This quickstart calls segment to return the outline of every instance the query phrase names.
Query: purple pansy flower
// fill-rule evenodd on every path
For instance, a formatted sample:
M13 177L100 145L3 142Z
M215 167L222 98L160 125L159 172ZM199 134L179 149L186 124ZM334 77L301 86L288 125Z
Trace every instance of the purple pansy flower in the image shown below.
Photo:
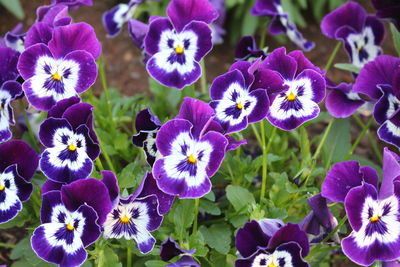
M56 264L60 266L68 267L79 266L87 259L87 253L85 248L96 241L99 237L101 233L100 227L96 222L98 217L95 210L91 207L85 204L73 210L67 208L63 203L60 191L52 191L42 195L41 218L42 224L35 230L31 239L32 248L39 257L48 262Z
M18 52L22 52L24 49L24 42L26 34L26 33L23 32L23 24L19 22L11 31L7 32L4 38L0 38L0 47L9 47Z
M289 39L295 44L302 49L306 51L312 50L316 45L312 42L308 42L298 30L295 24L289 19L289 15L283 9L280 0L257 0L251 11L252 16L267 16L272 18L269 28L269 33L274 35L281 34L286 34Z
M22 89L20 84L15 81L19 76L17 68L17 64L20 53L16 51L11 48L7 47L0 47L0 143L8 140L11 138L12 134L9 129L9 125L15 125L13 110L10 104L14 100L22 94Z
M374 107L374 120L382 126L378 129L378 135L380 139L395 146L400 147L400 123L398 113L400 105L400 93L399 89L400 75L400 58L383 55L377 57L374 61L367 63L358 76L354 85L353 91L369 96L373 100L377 101Z
M221 125L227 133L235 132L245 129L249 123L254 123L263 120L268 113L269 101L266 90L260 87L252 88L255 77L252 72L252 64L248 62L236 62L231 68L229 72L216 78L213 82L210 89L210 95L212 100L210 106L214 108L216 116L215 118Z
M91 0L51 0L51 4L53 5L57 5L60 4L68 6L70 10L75 10L82 6L91 6L93 5L93 1Z
M345 118L350 116L366 104L368 105L368 102L362 98L360 96L358 93L353 92L352 87L353 89L353 84L341 83L334 87L330 87L330 91L327 95L325 104L328 111L333 117L340 118Z
M168 237L168 239L161 244L160 253L160 257L162 260L167 262L177 256L183 255L179 260L173 263L166 265L166 267L183 267L187 266L192 267L200 267L200 264L196 262L192 256L191 255L196 251L195 249L189 250L185 250L181 249L175 241L170 237Z
M103 225L104 229L104 238L118 238L116 239L124 238L128 240L135 239L138 248L143 254L150 252L153 248L156 241L150 232L154 231L160 227L163 217L159 214L162 212L166 213L170 209L173 202L173 196L169 196L162 192L158 189L154 180L151 176L151 174L146 174L141 184L135 192L126 199L120 199L118 204L108 213L106 220ZM115 176L111 171L107 174ZM158 204L162 202L162 206Z
M51 117L47 119L41 124L39 134L40 140L46 148L42 154L40 162L40 168L47 177L55 182L68 183L75 180L87 178L93 170L93 161L100 155L100 149L92 127L92 109L91 105L84 103L79 103L71 106L61 113L60 117ZM66 100L48 112L50 116L61 110L64 104L70 100Z
M262 87L267 89L270 101L270 106L267 118L272 125L284 130L293 130L305 122L318 116L320 109L318 105L324 98L326 88L325 73L311 63L304 55L301 51L293 51L286 55L285 47L281 47L271 52L265 60L261 62L258 68L258 75L255 80L259 83L267 84L269 87Z
M359 4L355 2L349 1L340 7L334 10L324 17L321 23L321 27L323 34L330 38L340 40L344 43L346 50L350 57L352 64L360 68L362 68L366 63L375 59L382 51L380 45L383 41L385 29L383 23L373 15L368 15L363 7Z
M95 35L93 28L89 24L83 23L73 24L54 28L50 42L46 45L41 43L31 46L22 53L19 59L18 65L18 69L22 77L26 80L23 85L23 89L30 103L37 109L47 111L57 102L63 99L74 96L85 91L95 82L97 75L97 67L95 61L99 56L101 52L101 46Z
M394 153L385 148L384 152L383 173L382 183L378 194L378 177L375 171L369 167L362 171L357 162L343 162L335 165L335 175L331 175L325 179L324 184L329 183L323 189L322 193L326 195L333 200L344 201L346 211L350 224L353 229L352 233L342 241L342 247L343 251L350 259L358 264L365 266L371 265L375 261L391 261L400 257L400 221L399 217L400 209L400 180L398 179L400 171L399 157ZM335 183L335 188L329 188Z
M174 119L169 121L162 126L159 131L156 138L156 145L162 157L156 160L153 169L153 174L160 189L165 192L172 195L177 195L181 198L198 198L203 196L211 190L211 182L209 178L215 174L223 160L228 143L224 135L214 129L221 129L221 126L213 119L214 111L204 102L188 98L184 101L179 115Z
M208 25L218 17L218 13L208 0L172 0L168 6L167 11L168 18L160 17L152 19L149 29L144 41L146 53L151 56L146 65L148 71L151 76L163 85L180 89L197 81L201 75L201 68L198 62L212 49L212 43L211 30Z
M310 243L320 243L337 225L337 221L329 209L327 205L327 199L321 196L321 194L318 194L306 200L310 206L312 210L303 220L299 225L302 230L311 235ZM336 232L332 238L336 243L341 243Z
M383 19L387 19L395 25L398 31L400 31L400 3L396 0L372 0L373 6L374 4L375 9L377 9L377 15L378 17Z
M39 158L37 154L29 145L22 141L17 140L13 140L6 143L0 144L0 223L6 222L14 218L22 208L22 202L27 201L32 193L33 187L29 181L33 176L37 170Z
M234 262L236 267L267 266L287 266L306 267L310 265L302 259L309 253L309 245L306 233L296 224L289 223L285 224L280 220L274 219L266 219L259 221L252 221L248 222L241 228L237 231L235 244L240 254L243 258L238 259Z
M248 61L252 62L261 57L262 60L266 58L267 54L266 51L257 48L257 45L253 36L243 36L239 41L236 47L235 54L235 60L240 61Z
M223 27L225 22L226 16L227 10L226 12L225 0L210 0L211 3L217 11L219 15L217 19L210 25L212 30L212 40L213 44L222 44L223 42L223 37L226 33L225 29Z
M146 156L146 160L151 167L154 163L158 154L156 143L156 139L157 133L162 124L159 120L157 116L153 115L150 109L146 109L139 112L136 117L135 126L138 133L132 136L132 140L133 144L138 147L142 147L144 151Z

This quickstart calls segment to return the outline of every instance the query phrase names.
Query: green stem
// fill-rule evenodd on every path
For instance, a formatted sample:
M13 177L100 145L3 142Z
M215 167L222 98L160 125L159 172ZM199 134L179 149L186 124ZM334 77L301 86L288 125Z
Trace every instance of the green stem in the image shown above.
M276 127L274 127L268 141L268 144L266 144L266 138L264 121L263 119L260 123L261 133L261 138L262 142L261 143L263 155L262 153L262 180L260 198L260 203L262 202L265 197L267 182L268 154L268 152L272 144L272 142L276 133Z
M353 145L346 155L344 160L347 161L348 161L355 150L358 146L362 139L368 131L370 126L373 121L373 117L371 115L371 117L368 122L368 123L364 125L361 132L355 141ZM355 116L357 116L356 114Z
M127 244L127 267L132 267L132 254L131 247L131 243L128 239Z
M101 140L99 135L96 136L98 136L99 146L100 144L101 153L104 157L110 170L115 173L116 173L116 171L109 156L106 152L104 148L102 140Z
M1 242L0 243L0 247L8 248L12 248L12 249L16 247L17 246L13 244L9 244Z
M101 158L97 158L95 162L96 162L97 168L98 166L99 171L103 171L104 169L104 167L100 159Z
M202 74L200 80L201 89L201 93L204 95L207 95L208 92L207 87L207 77L205 63L205 59L204 59L199 63L201 64Z
M261 145L262 145L262 143L260 135L256 126L254 125L256 124L250 124L252 128L254 134L256 138L258 143Z
M39 151L39 148L37 144L36 139L32 130L32 128L29 120L28 115L26 111L26 109L22 100L23 99L19 99L19 103L21 111L22 111L26 126L28 130L28 134L31 140L31 142L33 146L36 151Z
M99 67L99 73L101 80L103 90L106 102L107 109L109 114L110 123L113 125L112 129L115 129L115 124L112 112L110 99L108 89L105 71L103 57L101 56L98 61Z
M376 142L376 139L372 136L370 131L367 131L367 137L369 141L370 146L371 145L374 152L376 156L379 161L379 163L382 163L383 160L381 152ZM360 117L356 115L353 115L353 118L361 129L362 128L364 127L364 124Z
M263 49L265 46L265 41L267 32L266 28L262 27L260 36L259 49Z
M342 42L338 42L333 51L329 59L328 60L328 61L324 68L327 72L328 71L332 65L333 62L338 52L342 45Z
M197 233L198 225L198 219L199 203L200 199L198 198L195 199L194 216L193 229L192 234L196 234Z
M320 249L323 245L325 243L345 224L348 218L346 217L348 216L344 216L340 221L336 227L317 245L312 248L309 254L305 259L307 261L313 257Z
M309 173L306 178L304 184L306 185L308 181L312 174L312 173L316 166L317 160L319 156L330 132L334 121L334 119L331 119L325 131L320 143L319 144L316 151L311 159L311 163L312 163Z

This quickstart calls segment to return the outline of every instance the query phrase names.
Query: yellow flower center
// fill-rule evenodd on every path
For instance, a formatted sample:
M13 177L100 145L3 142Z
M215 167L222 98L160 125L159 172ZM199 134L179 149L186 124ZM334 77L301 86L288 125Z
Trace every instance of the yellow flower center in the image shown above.
M58 72L56 72L53 76L53 80L59 81L59 79L60 81L62 77L60 76Z
M237 103L237 108L239 109L243 109L243 105L242 102L238 102L240 103Z
M271 263L267 266L270 267L278 267L277 264L276 266L274 262Z
M379 216L375 216L370 218L370 222L374 223L379 221Z
M68 150L71 151L75 151L77 148L74 144L70 144L68 147Z
M290 92L288 96L287 94L287 100L290 101L294 101L296 99L296 95L292 92Z
M122 224L126 224L130 222L130 217L129 219L126 215L120 219L120 221Z
M176 54L182 54L184 52L184 48L178 45L175 49Z
M3 191L5 188L5 186L1 185L0 186L0 191Z
M194 164L198 161L197 160L193 155L192 153L188 158L188 162L192 164Z
M73 231L74 230L74 226L69 223L68 223L66 227L67 230L69 231Z

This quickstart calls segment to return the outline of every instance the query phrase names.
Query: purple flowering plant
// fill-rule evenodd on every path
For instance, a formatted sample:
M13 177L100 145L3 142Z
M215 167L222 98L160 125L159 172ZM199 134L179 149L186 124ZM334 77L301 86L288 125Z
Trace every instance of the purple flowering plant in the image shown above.
M328 265L343 259L343 264L398 266L400 257L400 156L396 149L400 148L400 61L394 50L400 54L398 4L393 1L371 1L376 10L368 14L364 4L351 1L327 0L318 7L305 1L257 0L253 1L193 0L148 1L134 0L111 3L95 0L52 0L37 8L32 25L18 24L1 34L0 43L0 265L23 266L172 266L300 267ZM108 56L108 46L122 42L127 39L126 46L141 65L149 91L138 94L114 86L116 76L123 75L121 68L112 62L133 61L120 50L116 61ZM100 28L89 24L88 11L102 9L102 16L97 17ZM302 10L321 22L317 24L308 19L311 31L305 30ZM385 31L385 19L390 22L392 40ZM138 91L133 81L125 87ZM313 53L323 46L324 55ZM229 61L221 61L222 56L229 57Z

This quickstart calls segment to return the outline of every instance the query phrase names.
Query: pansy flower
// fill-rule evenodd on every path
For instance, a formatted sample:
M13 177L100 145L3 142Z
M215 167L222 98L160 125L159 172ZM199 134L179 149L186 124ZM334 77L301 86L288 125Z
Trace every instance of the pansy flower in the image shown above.
M58 5L60 4L68 6L70 10L75 10L82 6L91 6L93 5L93 1L91 0L51 0L51 4L54 5Z
M22 89L20 84L16 80L19 75L17 70L17 66L18 58L20 54L16 51L11 48L7 47L0 47L0 143L8 140L11 138L12 134L9 129L9 125L15 125L13 110L10 104L14 100L22 94Z
M281 220L271 219L266 219L259 221L252 221L248 222L241 228L237 231L235 245L242 257L235 261L235 267L268 266L287 266L306 267L310 265L302 259L309 254L309 245L306 233L300 229L298 225L290 223L284 224Z
M266 90L263 88L251 88L254 81L254 76L251 69L251 63L247 62L236 62L231 68L229 72L216 78L213 82L210 89L210 95L212 100L210 104L215 110L216 120L220 123L227 133L235 132L245 129L249 123L254 123L264 119L268 113L269 101Z
M377 10L377 14L376 15L380 18L389 20L396 27L399 32L400 30L400 4L398 1L394 0L372 0L372 3Z
M257 0L251 11L252 16L265 16L272 17L269 28L269 33L274 35L281 34L286 34L289 39L295 44L302 49L306 51L312 50L315 46L315 44L306 40L303 36L298 30L295 24L289 19L289 15L283 9L280 0Z
M43 173L50 179L56 182L64 183L68 183L75 180L87 178L93 170L93 161L99 156L100 150L98 143L91 138L90 129L86 124L75 125L75 115L71 118L65 117L61 118L48 118L41 124L39 134L40 140L46 148L43 152L40 162L40 167Z
M395 146L400 147L400 122L398 117L400 104L400 93L399 89L400 75L400 59L395 57L383 55L377 57L374 61L367 63L358 76L354 85L353 91L357 93L365 94L373 100L377 101L374 107L374 117L376 122L381 125L377 132L380 139Z
M64 204L62 200L60 191L52 191L42 195L41 220L42 224L35 230L31 239L32 248L39 257L48 262L67 267L79 266L85 262L87 255L85 248L96 241L100 237L101 231L100 227L96 222L98 218L95 210L91 207L85 204L73 210L67 208Z
M168 262L175 257L180 256L179 260L173 263L166 265L166 267L182 267L186 266L195 267L200 267L200 264L196 262L192 256L191 256L196 250L197 249L188 250L184 250L178 246L178 244L171 237L167 237L169 238L161 244L160 251L160 257L163 261Z
M222 44L224 40L223 39L223 35L227 34L226 33L225 29L223 27L225 22L227 10L226 11L225 0L210 0L211 3L217 11L219 15L218 17L210 26L212 30L212 40L213 44Z
M243 36L239 41L236 46L235 53L235 60L240 61L247 61L252 62L258 58L265 59L267 55L267 53L263 50L257 48L257 45L253 36Z
M365 100L357 93L353 92L353 84L344 83L340 83L339 85L330 87L330 91L327 95L325 104L328 112L334 117L339 118L345 118L350 116L358 110L364 106L368 105L370 103Z
M172 0L168 6L167 11L168 18L161 17L153 18L149 26L148 32L145 38L145 52L151 56L146 65L148 73L160 83L166 86L180 89L195 82L200 78L202 70L199 61L212 49L212 41L211 30L208 25L210 23L218 17L218 13L208 0Z
M135 239L138 248L143 254L150 252L153 248L156 241L154 237L149 233L158 229L161 224L163 217L160 215L161 207L158 203L164 202L163 211L165 212L170 209L173 200L173 196L168 197L156 187L154 188L149 188L156 185L153 178L146 174L141 184L134 194L125 199L121 198L118 203L107 216L105 223L103 224L104 230L104 239L115 238L117 239L124 238L128 240Z
M94 83L97 76L97 67L94 59L99 57L101 50L101 46L95 35L93 28L89 25L85 23L77 23L69 25L57 27L53 30L51 39L47 45L40 43L29 47L21 54L18 64L18 69L21 75L25 80L23 85L23 89L30 103L37 109L48 111L57 101L74 96L85 91Z
M310 243L320 243L338 224L336 219L331 212L328 207L328 203L326 198L322 197L321 193L307 199L307 201L312 210L303 220L299 225L302 230L311 235ZM341 243L336 232L331 239L336 242Z
M366 63L375 59L382 52L380 45L383 40L385 31L383 23L373 15L368 15L363 7L359 4L355 2L349 1L340 7L327 14L323 19L321 23L321 27L323 34L330 38L340 40L344 43L344 46L351 59L351 63L361 69Z
M142 147L145 153L147 162L152 167L154 163L158 154L158 152L155 140L156 140L156 136L159 129L162 125L157 116L153 115L150 109L146 109L139 112L136 117L135 126L138 134L133 135L132 140L133 144L138 147Z
M22 141L17 140L13 140L6 143L0 144L0 223L6 222L14 218L22 208L22 202L27 201L32 193L33 187L29 181L33 176L37 170L39 158L37 154L29 145Z
M344 195L344 203L349 222L353 230L349 236L342 240L342 247L343 251L350 259L358 264L365 266L369 266L375 261L391 261L400 257L400 215L400 181L398 178L400 171L399 157L394 153L385 148L384 153L382 183L378 192L378 178L375 171L368 170L371 172L363 177L373 177L371 183L367 180L360 180L361 169L357 163L347 162L338 163L336 166L336 175L328 177L323 181L331 185L336 182L336 188L342 188L335 193L335 188L324 191L330 199L334 199L343 200ZM353 178L355 174L357 178ZM328 184L325 189L330 186Z
M173 195L177 195L181 198L198 198L203 196L211 190L211 182L209 178L215 174L223 160L228 142L224 135L208 127L212 126L221 127L217 122L213 121L213 117L208 115L214 113L212 109L204 102L187 99L185 105L182 105L180 114L174 119L169 121L162 126L159 131L156 138L156 145L162 157L157 159L153 167L153 174L160 189L166 193Z
M102 20L103 18L103 25L108 32L107 37L113 37L117 35L121 31L122 27L133 15L135 11L138 4L145 0L131 0L128 4L122 3L115 6L110 10L106 11L103 15Z
M270 106L267 118L272 125L284 130L293 130L305 122L318 116L320 109L318 105L324 98L326 88L325 73L311 63L304 55L301 51L293 51L286 55L285 47L273 50L264 61L260 63L258 69L260 73L256 77L256 81L262 80L264 84L269 84L267 90L270 101Z
M4 38L0 38L0 47L9 47L16 51L21 53L24 49L24 42L26 34L26 33L23 32L23 24L19 22L11 31L7 32Z

